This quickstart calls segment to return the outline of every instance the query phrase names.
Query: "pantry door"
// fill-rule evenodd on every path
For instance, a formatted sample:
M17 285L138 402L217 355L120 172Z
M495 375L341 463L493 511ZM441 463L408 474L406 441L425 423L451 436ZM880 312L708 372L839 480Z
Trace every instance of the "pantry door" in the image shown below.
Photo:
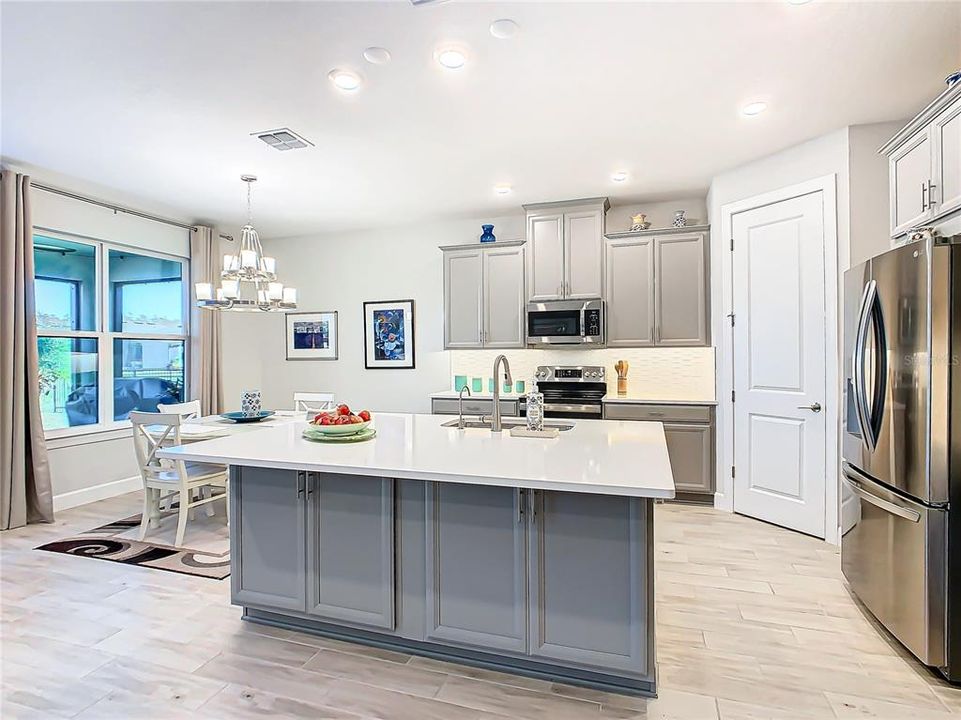
M747 209L731 215L733 386L732 404L734 423L733 508L737 512L821 538L825 538L825 496L827 469L826 430L827 379L824 192L816 191Z

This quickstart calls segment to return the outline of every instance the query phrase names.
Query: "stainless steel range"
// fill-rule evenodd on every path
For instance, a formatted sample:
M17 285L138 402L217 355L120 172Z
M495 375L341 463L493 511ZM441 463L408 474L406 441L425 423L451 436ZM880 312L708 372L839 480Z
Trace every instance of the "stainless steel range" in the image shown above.
M545 418L569 418L602 419L602 400L607 390L606 375L604 366L539 366L534 374L539 390L544 396Z

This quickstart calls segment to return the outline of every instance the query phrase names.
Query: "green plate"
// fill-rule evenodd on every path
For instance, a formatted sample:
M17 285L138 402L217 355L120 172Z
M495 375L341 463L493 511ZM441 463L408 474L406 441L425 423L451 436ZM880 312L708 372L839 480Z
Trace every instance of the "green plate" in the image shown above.
M317 432L312 426L304 429L302 434L304 438L314 441L330 443L338 443L359 442L371 439L376 436L376 429L368 427L356 433L344 435L333 435Z
M358 434L366 429L370 425L370 420L365 422L340 425L317 425L309 424L309 428L318 435L334 436Z

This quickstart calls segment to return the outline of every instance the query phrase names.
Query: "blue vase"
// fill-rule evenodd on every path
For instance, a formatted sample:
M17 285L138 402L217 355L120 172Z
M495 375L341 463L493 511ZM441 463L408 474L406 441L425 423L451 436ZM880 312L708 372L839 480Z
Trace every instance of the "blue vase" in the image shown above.
M482 227L483 232L480 237L480 243L492 243L496 241L496 238L493 232L494 225L490 224L483 224Z

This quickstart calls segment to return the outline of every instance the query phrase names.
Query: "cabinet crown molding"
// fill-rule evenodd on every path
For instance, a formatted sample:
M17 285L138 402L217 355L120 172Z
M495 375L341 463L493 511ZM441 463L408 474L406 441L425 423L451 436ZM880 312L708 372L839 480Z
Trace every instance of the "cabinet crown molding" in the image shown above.
M961 82L958 82L946 89L878 150L879 154L889 155L928 124L946 108L961 96Z
M526 244L526 239L516 239L514 240L498 241L490 243L482 243L476 242L464 244L448 245L439 246L440 251L456 251L472 249L492 249L508 247L516 247Z
M521 206L529 213L543 210L560 209L591 205L603 205L605 214L611 207L609 198L605 197L594 197L590 198L575 199L563 201L556 201L527 204Z
M613 239L659 235L666 235L709 232L711 225L705 224L703 225L691 225L680 227L650 228L646 230L636 231L628 231L609 233L605 233L605 238Z

